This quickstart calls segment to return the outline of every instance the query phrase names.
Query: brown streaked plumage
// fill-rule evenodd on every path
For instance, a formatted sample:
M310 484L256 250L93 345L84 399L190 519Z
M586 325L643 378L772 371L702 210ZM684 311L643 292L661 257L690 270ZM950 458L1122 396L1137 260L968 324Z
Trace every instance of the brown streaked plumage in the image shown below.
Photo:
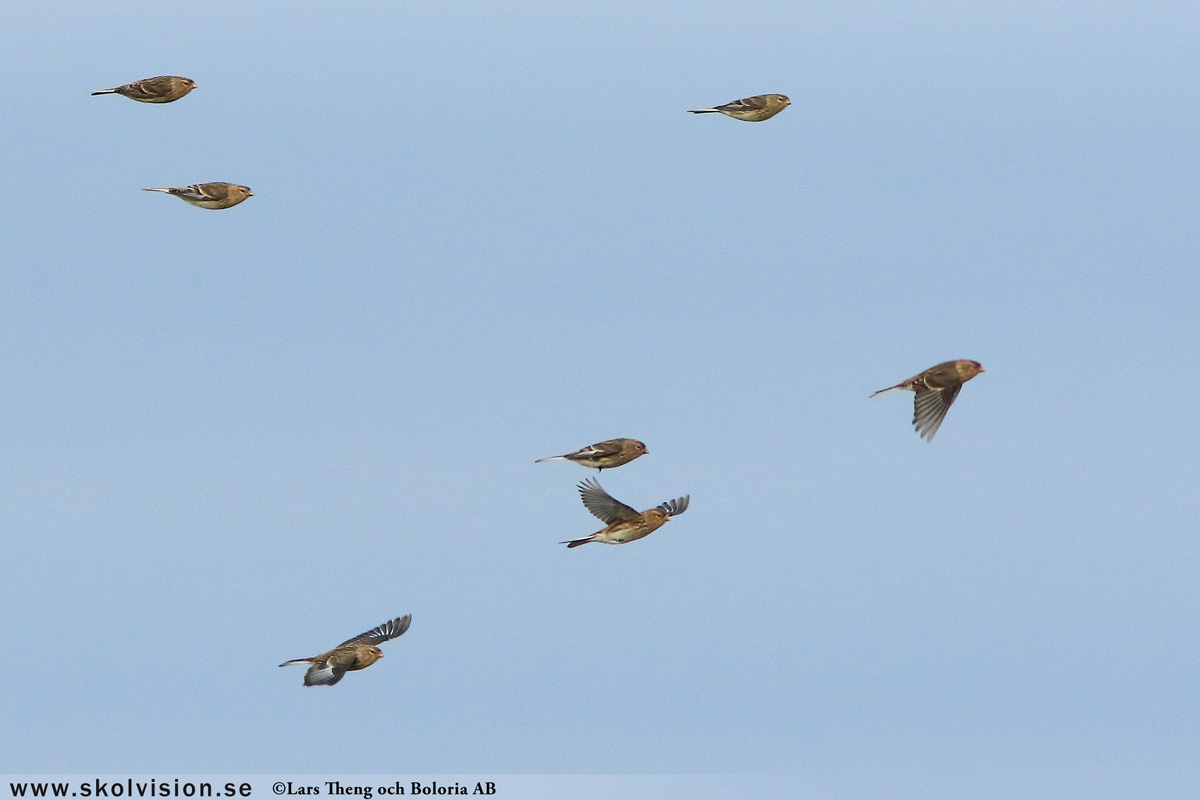
M601 470L623 465L649 452L645 444L637 440L625 438L619 438L601 442L564 455L538 459L535 463L556 460L571 460L584 466Z
M93 92L91 95L118 94L140 102L157 104L174 102L187 94L197 86L190 78L177 76L160 76L126 84L110 89Z
M953 403L964 383L985 371L979 363L968 359L942 362L896 385L876 392L870 396L895 390L910 390L915 392L913 424L920 436L927 441L931 441L942 423L949 408Z
M571 548L591 542L611 544L621 544L645 537L666 523L670 517L683 513L688 507L691 495L662 503L654 508L640 512L610 496L593 477L582 482L578 486L582 502L591 513L606 524L606 528L588 536L562 542Z
M690 110L692 114L720 113L742 121L760 122L769 119L792 103L786 95L780 94L765 94L741 99L722 105L710 108Z
M177 197L192 205L207 209L227 209L242 202L254 194L248 187L224 182L211 182L181 187L151 187L143 190L147 191L167 193Z
M295 664L306 663L311 665L304 677L304 686L333 685L339 682L346 672L364 669L382 658L383 654L377 645L399 636L408 630L411 623L411 614L383 624L348 640L332 650L311 657L291 660L278 665L282 667Z

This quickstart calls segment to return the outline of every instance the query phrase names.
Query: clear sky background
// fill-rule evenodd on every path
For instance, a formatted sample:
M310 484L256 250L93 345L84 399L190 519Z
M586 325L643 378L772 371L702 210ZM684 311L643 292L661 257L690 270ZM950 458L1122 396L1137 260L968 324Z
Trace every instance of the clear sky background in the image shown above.
M1188 2L647 2L97 3L50 0L6 9L0 51L6 83L0 288L0 527L0 616L9 665L0 693L0 749L9 772L796 773L823 798L1192 797L1200 778L1200 537L1200 272L1200 7ZM649 538L620 547L558 545L598 529L573 487L592 470L534 460L619 435L645 440L651 454L600 477L612 495L640 509L689 493L692 507ZM276 668L408 612L414 623L377 664L331 688L302 688L302 668ZM868 395L951 358L979 359L988 371L966 385L931 445L913 433L911 394ZM249 184L256 196L229 211L206 211L140 188L219 180ZM158 107L89 92L161 73L191 76L200 87L177 103ZM684 112L767 91L790 94L794 105L761 125Z

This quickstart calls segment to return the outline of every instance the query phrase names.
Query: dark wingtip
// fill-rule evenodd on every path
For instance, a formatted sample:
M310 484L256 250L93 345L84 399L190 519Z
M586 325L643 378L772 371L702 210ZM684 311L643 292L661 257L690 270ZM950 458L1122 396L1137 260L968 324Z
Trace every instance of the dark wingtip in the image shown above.
M589 477L581 481L576 485L581 494L586 490L598 490L602 492L605 491L599 483L597 478L593 477Z

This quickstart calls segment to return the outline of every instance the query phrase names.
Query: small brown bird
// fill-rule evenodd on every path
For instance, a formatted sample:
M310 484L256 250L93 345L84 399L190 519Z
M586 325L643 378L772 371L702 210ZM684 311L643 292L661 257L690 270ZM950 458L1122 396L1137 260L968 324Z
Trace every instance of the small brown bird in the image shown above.
M720 113L739 120L755 122L765 121L778 113L792 103L786 95L778 94L766 94L741 99L716 107L692 110L688 111L693 114Z
M870 396L899 389L910 390L916 393L914 404L915 409L913 424L920 436L930 442L941 425L949 408L953 403L964 383L984 371L979 362L968 360L956 360L941 363L895 386L875 392Z
M172 102L183 97L195 88L196 84L190 78L175 76L159 76L126 84L110 89L93 92L92 95L119 94L139 102L160 104Z
M604 469L624 465L641 456L648 453L646 445L640 441L626 438L618 438L597 443L568 454L538 459L535 463L556 460L569 460L600 471Z
M309 658L303 658L284 662L281 667L295 664L306 663L311 665L304 677L304 686L333 685L339 682L347 671L360 670L370 666L384 656L377 645L400 636L407 631L411 623L411 614L387 622L371 630L354 637L331 650Z
M582 501L589 511L606 524L606 528L588 536L562 542L571 548L591 542L599 542L609 544L621 544L645 537L666 523L670 517L683 513L689 507L690 495L663 503L656 507L639 513L633 508L618 501L607 493L593 477L582 482L578 486Z
M154 187L143 189L147 191L167 193L177 197L192 205L207 209L227 209L242 202L254 194L248 187L224 182L212 182L180 187Z

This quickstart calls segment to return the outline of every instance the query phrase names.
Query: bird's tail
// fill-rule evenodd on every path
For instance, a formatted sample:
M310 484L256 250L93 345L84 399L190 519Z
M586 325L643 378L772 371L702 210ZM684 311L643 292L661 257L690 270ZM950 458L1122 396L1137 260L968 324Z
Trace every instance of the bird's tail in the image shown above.
M109 89L97 91L91 93L92 96L107 94L112 93L117 93L117 89Z
M880 390L873 393L870 397L873 397L879 394L889 392L894 390L903 389L905 385L902 383L897 385Z
M704 108L706 109L689 110L688 113L698 114L711 113L720 113L718 109L714 108Z
M303 658L301 659L296 659L287 661L279 665L281 667L298 664L312 664L312 658Z
M167 193L171 193L172 189L169 187L149 187L142 190L147 191L160 192Z
M559 456L547 457L536 460L534 463L540 463L548 461L559 460L567 460L567 458L564 454Z
M572 548L594 541L594 535L589 535L589 536L574 540L565 541L560 543L567 544L568 549Z

